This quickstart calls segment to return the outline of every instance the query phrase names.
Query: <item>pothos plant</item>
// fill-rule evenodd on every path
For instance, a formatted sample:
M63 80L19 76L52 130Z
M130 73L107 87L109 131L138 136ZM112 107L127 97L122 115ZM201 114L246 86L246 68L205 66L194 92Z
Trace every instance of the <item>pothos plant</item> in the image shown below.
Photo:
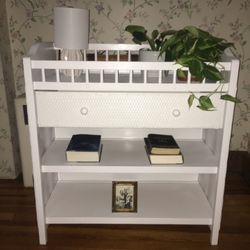
M148 43L149 46L151 51L162 51L162 53L163 53L162 49L167 40L167 36L172 35L176 32L175 31L169 30L170 31L159 32L157 29L153 30L151 34L149 35L147 31L143 26L135 25L129 25L124 29L128 32L132 34L133 38L133 42L137 44L141 44L144 42Z
M217 92L221 93L221 99L234 102L241 102L237 98L227 94L222 94L223 83L224 77L222 72L218 68L218 63L225 49L234 47L233 43L229 43L225 39L216 37L205 31L193 26L187 26L177 31L172 30L160 33L155 29L152 33L150 37L147 33L147 31L144 27L136 25L128 25L125 30L132 34L134 43L140 44L147 41L152 51L153 50L160 50L160 56L165 52L165 61L174 61L182 66L177 72L178 77L182 78L186 78L186 71L184 71L182 67L187 67L192 75L201 81L205 78L214 82L219 81L221 84L212 92L206 95L197 96L193 93L191 93L188 99L188 104L190 108L196 99L198 102L197 107L205 111L211 111L216 109L210 97Z

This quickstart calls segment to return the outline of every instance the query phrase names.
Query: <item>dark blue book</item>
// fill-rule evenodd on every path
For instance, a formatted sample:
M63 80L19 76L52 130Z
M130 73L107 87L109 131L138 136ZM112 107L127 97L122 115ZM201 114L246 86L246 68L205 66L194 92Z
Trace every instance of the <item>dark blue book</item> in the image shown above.
M146 146L147 146L148 152L150 152L150 154L178 154L180 153L180 149L177 143L172 135L158 134L148 134Z
M76 161L85 162L83 161L90 162L97 162L100 160L101 146L101 136L99 135L87 134L77 134L73 135L70 141L66 150L66 155L67 161Z
M149 159L150 163L154 165L155 164L164 164L162 165L171 164L182 164L183 162L183 157L180 151L181 150L175 151L168 151L163 153L162 151L156 153L152 153L152 148L151 146L148 138L144 138L146 151ZM172 154L175 152L177 154ZM161 150L163 149L161 148L160 148Z

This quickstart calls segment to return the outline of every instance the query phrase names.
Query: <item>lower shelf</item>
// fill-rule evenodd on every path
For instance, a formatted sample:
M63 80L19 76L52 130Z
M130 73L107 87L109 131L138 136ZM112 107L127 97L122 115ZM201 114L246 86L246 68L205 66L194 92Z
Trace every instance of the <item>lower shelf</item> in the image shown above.
M168 183L138 183L138 213L112 213L112 183L95 183L65 182L58 182L46 206L46 224L62 224L66 223L73 224L77 224L84 223L89 224L93 223L100 224L189 224L212 225L212 210L198 182Z

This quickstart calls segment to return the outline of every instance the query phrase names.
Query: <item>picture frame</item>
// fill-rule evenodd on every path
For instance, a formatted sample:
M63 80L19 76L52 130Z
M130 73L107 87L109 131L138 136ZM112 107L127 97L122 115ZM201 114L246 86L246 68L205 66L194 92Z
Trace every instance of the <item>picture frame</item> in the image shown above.
M112 184L112 212L127 212L136 213L137 211L137 182L125 181L113 181Z

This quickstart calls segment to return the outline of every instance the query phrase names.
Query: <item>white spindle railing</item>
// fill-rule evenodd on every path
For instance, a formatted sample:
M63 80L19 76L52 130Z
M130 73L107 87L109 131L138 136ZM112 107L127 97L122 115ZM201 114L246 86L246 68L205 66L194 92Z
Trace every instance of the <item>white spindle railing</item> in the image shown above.
M208 83L205 78L201 83L197 82L192 82L191 75L187 68L182 68L188 72L187 77L187 81L181 83L177 78L177 69L182 67L174 62L139 62L132 61L132 53L138 55L141 46L137 45L129 45L119 44L115 45L107 44L93 44L89 46L89 50L84 50L83 55L84 61L67 61L45 60L31 60L31 66L33 70L33 81L36 89L49 89L58 88L58 86L67 88L66 85L70 83L76 85L76 88L85 88L84 84L88 84L88 89L98 90L108 88L107 90L121 90L132 91L136 90L149 91L211 91L217 87L219 83ZM233 59L224 62L220 62L221 69L230 72ZM227 91L230 79L227 79L222 90ZM67 78L59 71L66 70L71 73ZM157 73L157 77L149 78L152 71ZM80 77L75 73L81 69L82 74ZM91 53L94 60L88 61ZM168 71L168 76L165 75Z

